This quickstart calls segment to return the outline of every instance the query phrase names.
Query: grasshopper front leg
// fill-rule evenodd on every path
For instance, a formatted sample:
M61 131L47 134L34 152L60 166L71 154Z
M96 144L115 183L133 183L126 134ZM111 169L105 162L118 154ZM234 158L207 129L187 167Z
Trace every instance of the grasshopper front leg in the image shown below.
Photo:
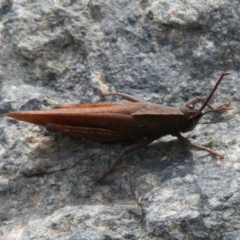
M185 107L186 106L190 108L191 106L194 107L197 103L202 102L203 104L206 100L202 98L197 96L197 97L194 98L189 101L190 102L185 103ZM231 103L229 102L226 103L222 104L216 107L211 106L210 104L206 104L208 107L209 108L212 110L219 109L223 108L224 111L225 109L230 107Z
M185 145L194 147L201 150L206 151L215 156L219 157L220 159L224 159L224 155L219 154L218 152L212 150L212 149L197 145L192 143L189 139L184 137L179 133L178 132L177 137L181 143L182 142Z

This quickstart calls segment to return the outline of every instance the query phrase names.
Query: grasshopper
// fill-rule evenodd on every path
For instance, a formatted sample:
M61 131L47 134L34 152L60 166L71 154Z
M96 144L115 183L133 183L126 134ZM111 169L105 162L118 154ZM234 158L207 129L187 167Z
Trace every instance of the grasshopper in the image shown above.
M104 93L97 87L93 87L98 93L104 97L109 96L118 96L128 101L124 103L112 102L104 102L84 104L74 104L56 105L55 109L35 111L28 111L10 112L4 115L6 116L45 127L48 131L65 133L77 136L81 138L98 142L111 142L130 141L134 143L122 151L116 160L109 169L104 172L97 178L99 182L108 175L116 166L119 163L123 156L138 149L145 147L157 139L167 135L171 135L176 137L184 144L207 152L223 160L224 156L213 150L193 143L187 138L180 134L193 130L201 117L208 113L215 112L221 112L231 110L230 103L226 103L213 108L209 103L210 100L224 76L229 75L229 72L223 72L206 100L200 97L196 97L189 101L183 106L179 107L173 107L150 103L142 101L130 95L116 92L108 93ZM200 109L196 109L195 105L200 102L203 103ZM207 106L208 109L204 111Z

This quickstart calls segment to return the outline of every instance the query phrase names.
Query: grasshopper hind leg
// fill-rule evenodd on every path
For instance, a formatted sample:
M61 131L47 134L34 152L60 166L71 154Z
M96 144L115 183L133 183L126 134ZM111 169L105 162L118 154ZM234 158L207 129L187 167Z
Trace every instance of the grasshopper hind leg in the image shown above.
M80 137L84 139L91 140L97 142L112 142L127 141L131 140L127 135L114 131L106 129L95 128L85 127L70 126L53 124L54 123L50 123L46 124L46 129L51 132L68 133L66 134L74 135ZM124 149L120 154L116 160L109 169L102 173L97 179L98 182L102 181L110 172L112 172L117 165L121 160L123 156L134 151L138 149L140 149L150 144L155 139L145 139L143 140L138 142Z
M101 89L95 86L94 85L93 89L98 92L101 96L105 98L107 96L119 96L126 100L127 100L131 102L145 102L132 96L127 94L115 92L108 93L104 93Z
M128 147L123 150L115 161L109 169L104 172L97 178L97 182L101 182L107 175L113 171L115 167L119 164L123 156L137 150L142 148L148 145L155 140L151 139L145 139L141 141Z
M128 136L122 133L115 131L107 129L88 127L81 127L75 126L61 125L50 123L49 123L45 126L48 131L53 132L65 133L71 135L75 136L88 140L98 142L113 142L124 141L128 141L130 140Z

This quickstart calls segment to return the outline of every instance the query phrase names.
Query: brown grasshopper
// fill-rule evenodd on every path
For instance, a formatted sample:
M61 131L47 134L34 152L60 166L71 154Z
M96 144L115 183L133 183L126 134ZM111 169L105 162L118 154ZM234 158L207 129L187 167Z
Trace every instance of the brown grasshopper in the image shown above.
M208 148L194 144L188 139L180 134L193 130L201 117L210 112L221 112L232 109L229 102L216 107L213 107L208 103L224 76L231 74L225 71L220 77L206 100L196 97L188 102L184 106L178 107L172 107L145 102L126 94L116 92L108 93L103 93L99 88L94 87L103 97L110 96L119 96L130 102L123 103L109 102L83 104L75 104L57 105L54 109L48 110L12 112L5 114L6 116L27 122L43 126L50 132L57 132L66 133L80 137L84 139L100 142L108 142L131 141L136 143L124 149L110 168L98 177L98 181L102 180L105 176L111 172L120 161L124 155L144 147L148 145L158 138L168 135L176 136L184 145L192 146L198 149L206 151L222 159L224 156ZM200 109L196 109L195 106L199 102L203 103ZM203 112L206 106L210 109Z

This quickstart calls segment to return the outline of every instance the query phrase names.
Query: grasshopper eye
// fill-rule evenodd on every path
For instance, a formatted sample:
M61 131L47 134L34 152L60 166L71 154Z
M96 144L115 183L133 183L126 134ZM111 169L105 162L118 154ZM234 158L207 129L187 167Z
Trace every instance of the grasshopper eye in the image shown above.
M194 109L194 105L192 104L186 104L185 106L190 109Z

